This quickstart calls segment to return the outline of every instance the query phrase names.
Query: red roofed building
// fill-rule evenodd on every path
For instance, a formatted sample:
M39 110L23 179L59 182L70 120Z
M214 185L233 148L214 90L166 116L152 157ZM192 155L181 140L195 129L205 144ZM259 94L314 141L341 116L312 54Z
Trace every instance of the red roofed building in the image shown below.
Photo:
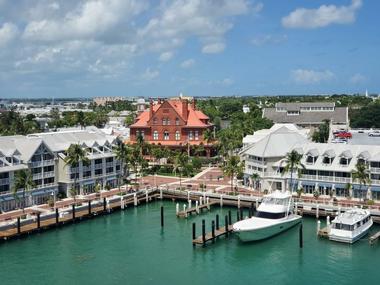
M130 142L135 143L139 135L143 136L144 140L152 144L167 146L173 148L183 148L188 145L204 145L208 155L213 145L207 142L204 138L203 134L208 129L212 130L213 126L209 121L209 117L202 112L196 109L195 98L191 103L187 100L179 99L169 99L167 100L161 100L155 105L151 100L149 109L139 114L134 123L130 127Z

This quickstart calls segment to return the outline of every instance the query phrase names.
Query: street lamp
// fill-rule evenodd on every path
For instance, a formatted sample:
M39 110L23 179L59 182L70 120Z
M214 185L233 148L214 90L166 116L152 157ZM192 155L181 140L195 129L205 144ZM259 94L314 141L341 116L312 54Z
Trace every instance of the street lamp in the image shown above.
M53 189L51 195L53 197L54 207L54 212L56 209L56 197L55 192Z

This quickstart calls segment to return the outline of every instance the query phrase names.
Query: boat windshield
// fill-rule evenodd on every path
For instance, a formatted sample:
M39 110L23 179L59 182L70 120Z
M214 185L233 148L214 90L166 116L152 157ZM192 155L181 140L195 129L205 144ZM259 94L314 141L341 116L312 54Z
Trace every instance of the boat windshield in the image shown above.
M282 198L284 199L269 197L265 197L262 202L262 203L276 205L282 205L287 206L289 202L289 198Z
M277 219L284 218L286 214L285 212L275 213L259 211L258 210L255 214L255 217L263 218L268 219Z
M332 226L333 229L337 229L349 231L353 231L354 229L354 225L351 225L339 223L333 223Z

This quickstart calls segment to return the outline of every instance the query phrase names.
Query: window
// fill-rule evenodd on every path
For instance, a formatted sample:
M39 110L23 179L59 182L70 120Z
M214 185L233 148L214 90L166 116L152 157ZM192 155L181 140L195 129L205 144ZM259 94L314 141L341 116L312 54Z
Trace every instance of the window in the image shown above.
M142 138L145 138L145 132L144 131L140 131L140 134Z
M175 123L177 126L181 123L180 122L179 118L176 118Z
M177 141L180 140L180 132L178 131L176 131L175 136L175 138Z
M323 158L323 164L328 164L328 165L332 164L333 158L331 158L326 156L324 157Z
M170 125L170 120L171 119L167 118L167 125Z
M153 120L153 124L156 125L157 123L157 118L154 118Z
M168 131L164 131L164 140L169 140L169 132Z
M194 131L195 140L199 140L199 132L198 131Z
M162 120L162 125L166 125L166 119L164 117Z
M188 133L188 140L193 140L193 133L194 132L190 131Z
M306 163L309 164L314 164L316 160L316 158L312 156L308 155L306 159Z
M158 140L158 132L156 129L153 133L153 140Z

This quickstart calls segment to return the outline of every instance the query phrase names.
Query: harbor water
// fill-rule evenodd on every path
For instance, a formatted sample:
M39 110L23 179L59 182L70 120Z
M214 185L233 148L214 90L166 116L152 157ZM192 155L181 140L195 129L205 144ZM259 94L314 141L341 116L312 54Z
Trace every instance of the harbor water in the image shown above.
M226 239L222 237L214 244L208 244L206 248L192 246L192 223L197 222L197 235L201 234L201 220L206 219L207 230L211 229L211 221L219 213L221 224L224 224L224 217L230 209L236 220L236 208L224 208L214 207L211 212L183 219L175 218L175 203L166 201L148 204L92 219L0 244L0 284L166 284L291 284L361 284L379 284L380 276L379 264L380 250L380 243L370 246L367 237L353 245L342 244L318 238L316 234L317 223L315 218L305 217L303 221L303 249L299 248L298 226L268 240L251 243L243 243L233 236ZM160 205L165 206L165 227L161 230L160 219ZM380 230L376 225L371 231Z

